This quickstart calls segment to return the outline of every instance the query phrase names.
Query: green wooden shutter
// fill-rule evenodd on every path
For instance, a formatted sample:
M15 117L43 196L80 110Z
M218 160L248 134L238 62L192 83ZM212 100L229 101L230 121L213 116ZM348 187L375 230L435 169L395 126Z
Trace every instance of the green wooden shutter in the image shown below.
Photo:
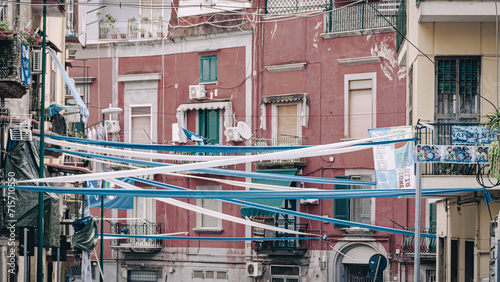
M435 203L431 203L430 205L429 203L429 227L431 232L435 232L436 232L437 222L437 213L436 209L437 207ZM432 233L434 234L436 233Z
M206 111L207 110L199 110L199 130L198 134L201 136L206 137L207 133Z
M350 220L350 199L335 199L334 202L334 218L339 219L346 220ZM334 188L336 190L346 190L350 189L350 185L335 185ZM334 227L337 228L347 228L350 226L339 224L335 224ZM349 176L335 176L336 179L349 179Z
M204 56L200 57L200 82L203 83L212 82L216 82L217 80L217 55L212 55L210 56Z
M209 143L214 144L219 144L219 110L209 110L207 113L207 134L205 137L210 140L208 140Z

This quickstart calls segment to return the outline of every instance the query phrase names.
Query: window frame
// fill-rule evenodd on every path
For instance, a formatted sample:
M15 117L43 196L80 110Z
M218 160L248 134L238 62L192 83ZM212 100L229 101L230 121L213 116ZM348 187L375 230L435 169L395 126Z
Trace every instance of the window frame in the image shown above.
M134 117L150 117L150 134L149 139L150 137L150 142L152 142L151 140L153 137L153 105L151 104L131 104L128 106L129 116L130 132L132 133L133 131L133 125L132 121ZM134 115L132 113L132 109L135 108L139 108L141 107L149 107L150 109L150 114L146 114ZM128 134L128 142L132 144L132 135L133 134Z
M301 122L302 110L302 101L298 102L288 103L272 103L271 106L271 125L272 129L271 136L274 141L275 139L276 144L272 144L275 146L279 144L278 139L279 138L278 133L278 118L279 120L278 113L278 108L281 106L285 106L296 105L297 109L297 126L296 131L297 129L297 135L298 139L302 138ZM302 145L300 144L295 144L298 145Z
M218 55L210 55L206 56L201 56L200 59L200 83L202 84L215 83L218 81ZM204 70L203 66L203 62L207 60L208 60L209 64L209 69L210 69L209 73L211 72L212 64L214 63L213 61L215 58L215 78L210 75L212 74L209 74L210 78L205 78L203 74L203 70Z
M207 216L209 215L204 215L200 213L196 213L196 227L192 230L198 233L221 233L223 232L222 223L222 219L216 217L217 221L217 227L206 227L202 226L203 218L203 216ZM220 185L203 185L199 186L196 186L196 190L222 190L222 186ZM217 210L212 210L221 213L222 211L222 202L214 199L212 200L217 202ZM203 208L203 199L196 199L196 205Z
M368 198L370 205L370 214L369 223L363 222L362 219L362 214L360 213L359 221L353 221L354 211L354 202L359 201L360 208L363 199L334 199L334 218L339 219L361 223L369 224L373 224L374 218L373 219L374 211L374 203L372 198ZM361 180L365 177L373 178L372 174L351 174L353 175L335 176L336 179L348 179L359 178L356 180ZM335 190L352 190L361 189L362 186L358 185L353 188L349 185L335 184L334 187ZM350 228L349 225L338 224L334 224L334 228ZM347 208L344 208L340 205L347 206ZM341 209L343 211L341 214Z
M369 73L347 74L344 75L344 139L342 140L347 140L351 139L349 132L349 113L350 91L350 82L358 80L366 80L371 79L372 81L372 124L372 128L376 128L377 122L377 110L376 112L377 104L377 72L371 72Z
M481 82L482 56L436 56L435 60L434 89L435 93L434 98L434 104L435 120L439 122L470 122L479 121L481 116L481 104L480 100L481 90ZM475 95L475 113L460 113L461 104L460 93L460 62L466 60L476 61L478 67L477 71L476 86L477 91ZM456 65L455 66L456 73L454 78L455 82L455 95L449 94L453 101L453 112L444 113L440 113L441 108L445 108L444 101L442 107L440 107L439 102L440 95L439 88L440 81L439 79L440 71L439 65L442 60L455 61ZM451 86L452 85L451 78L449 78ZM446 75L443 69L443 75Z
M201 122L202 114L201 116L202 111L206 111L207 113L210 111L216 111L217 113L217 122L216 120L217 128L217 143L210 142L212 144L222 144L223 136L222 137L223 132L222 130L223 126L222 122L223 118L221 109L200 109L196 111L196 115L197 131L199 135L205 137L209 141L210 141L208 137L204 135L204 129L203 131ZM209 115L205 115L206 118ZM210 123L206 123L207 125Z

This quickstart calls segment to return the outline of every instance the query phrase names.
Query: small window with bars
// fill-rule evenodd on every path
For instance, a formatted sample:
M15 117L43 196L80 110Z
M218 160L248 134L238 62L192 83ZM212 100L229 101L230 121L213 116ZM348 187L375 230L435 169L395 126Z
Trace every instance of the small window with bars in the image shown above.
M481 57L477 56L471 57L436 57L436 114L436 120L440 122L474 122L478 121L480 117L479 102L480 89L479 84L480 79Z
M158 271L150 270L128 270L127 277L127 282L154 282L158 281Z
M298 266L276 265L271 265L271 282L299 282L300 280L300 267Z

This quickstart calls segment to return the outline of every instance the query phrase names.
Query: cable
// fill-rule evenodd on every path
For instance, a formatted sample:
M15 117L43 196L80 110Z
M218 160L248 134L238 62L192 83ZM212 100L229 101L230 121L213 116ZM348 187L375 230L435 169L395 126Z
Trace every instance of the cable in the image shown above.
M485 168L489 167L489 165L487 164L479 168L477 173L476 174L476 180L479 185L486 188L493 188L500 185L500 180L496 180L498 181L495 183L492 182L490 177L491 175L489 169L486 175L488 180L488 182L492 185L485 185L484 176L484 172L483 174Z
M436 67L446 75L452 80L457 83L462 87L471 91L471 93L476 93L477 97L478 96L487 102L492 105L496 112L500 112L499 111L498 107L494 105L491 101L484 97L479 93L477 91L473 91L471 87L469 87L458 81L457 81L455 77L451 76L449 72L447 72L433 61L429 56L422 51L406 37L406 35L401 32L396 26L389 21L385 15L384 15L376 8L369 2L365 2L365 3L377 12L390 26L396 30L396 32L402 36L404 40L405 40L427 59Z

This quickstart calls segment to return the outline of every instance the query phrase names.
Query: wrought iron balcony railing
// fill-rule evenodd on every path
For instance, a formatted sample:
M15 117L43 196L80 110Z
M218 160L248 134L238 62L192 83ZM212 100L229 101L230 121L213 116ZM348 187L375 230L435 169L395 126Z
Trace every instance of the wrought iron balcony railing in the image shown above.
M305 145L305 137L285 136L286 137L270 138L272 139L258 138L252 139L253 146L300 146ZM258 167L279 166L283 166L299 164L305 164L305 158L291 158L289 159L270 160L260 161L254 165Z
M287 253L292 252L298 254L303 254L308 248L308 240L299 240L288 240L266 241L258 242L260 241L254 241L254 249L259 252L269 252L284 251ZM282 218L278 219L267 219L274 221L274 226L295 231L308 232L308 224L300 224L294 219L285 219ZM259 228L254 228L254 237L295 237L287 233L277 232L264 230Z
M124 239L116 239L112 240L111 247L127 252L157 252L161 251L161 240L153 239L143 239L128 238ZM134 224L115 222L111 223L111 233L114 234L146 235L156 235L161 234L161 224L158 224L145 221L144 223L140 223Z
M331 10L331 14L329 28L330 33L353 31L359 31L373 29L392 27L396 22L397 9L386 9L382 12L378 8L377 3L359 3L361 4L349 5Z
M116 22L112 23L106 22L99 22L99 39L104 40L134 40L155 39L159 39L163 38L166 34L168 29L168 22L163 20L149 21L130 21L125 22Z
M434 127L433 131L426 127L418 128L416 135L418 139L418 144L423 145L452 145L453 131L453 126L483 126L482 124L475 122L473 123L429 123ZM422 163L422 175L476 175L478 171L482 166L481 164L470 164L448 163ZM487 173L489 169L481 170L481 173Z
M420 248L421 254L436 254L436 239L432 238L425 238L421 237L420 240ZM413 236L407 235L403 235L401 243L401 248L403 253L407 254L411 254L414 253L415 249L414 247L415 243L415 237ZM435 234L436 232L435 230L431 229L425 229L420 232L430 234ZM414 231L414 229L413 229L409 229L407 230Z

